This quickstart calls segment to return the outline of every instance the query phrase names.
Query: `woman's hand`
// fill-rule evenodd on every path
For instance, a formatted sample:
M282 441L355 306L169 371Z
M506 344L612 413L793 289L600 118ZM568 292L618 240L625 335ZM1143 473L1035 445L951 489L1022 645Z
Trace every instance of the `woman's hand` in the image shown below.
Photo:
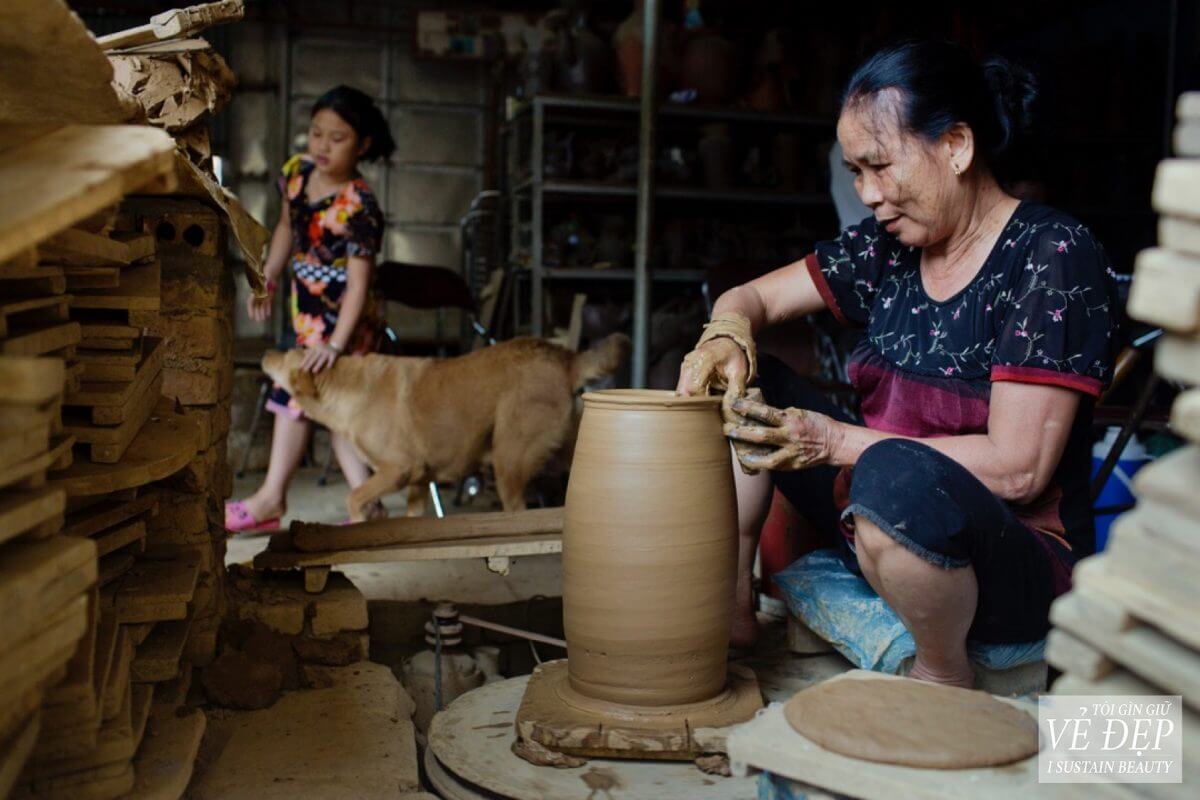
M716 338L700 344L684 357L676 390L682 396L703 395L713 383L723 383L728 387L727 396L740 397L745 391L749 369L747 357L740 346L730 338Z
M339 351L332 347L327 343L321 343L315 346L307 348L301 363L300 368L315 374L334 364L339 356Z
M755 470L797 470L830 462L843 434L842 425L835 420L822 414L797 408L777 409L749 398L738 398L731 403L731 410L747 419L739 423L727 423L724 427L725 435L736 442L753 447L735 446L739 461L745 468Z
M262 297L258 297L252 292L247 299L246 307L249 319L259 322L267 320L271 316L273 301L273 294L269 293Z

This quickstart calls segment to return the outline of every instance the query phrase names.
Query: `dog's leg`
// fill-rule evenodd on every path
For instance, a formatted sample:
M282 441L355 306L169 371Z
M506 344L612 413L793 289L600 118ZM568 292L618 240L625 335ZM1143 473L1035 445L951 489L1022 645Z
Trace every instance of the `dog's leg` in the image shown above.
M540 403L531 404L516 400L498 409L496 426L493 436L493 460L498 492L505 511L525 510L525 490L528 482L541 471L551 456L562 444L571 422L571 403Z
M347 497L347 507L351 522L358 522L366 519L365 510L367 506L401 486L407 484L409 470L391 465L381 465L379 469L361 485L351 491Z
M428 489L427 485L413 483L408 486L407 491L406 517L420 517L425 516L427 508L428 493Z

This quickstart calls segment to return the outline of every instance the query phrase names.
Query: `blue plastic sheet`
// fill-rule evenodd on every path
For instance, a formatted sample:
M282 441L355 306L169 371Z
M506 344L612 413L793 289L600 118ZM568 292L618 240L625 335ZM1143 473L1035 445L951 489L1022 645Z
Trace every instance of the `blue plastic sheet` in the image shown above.
M790 611L859 668L893 674L904 674L915 653L915 642L896 614L863 578L849 572L834 550L818 550L806 555L772 578L774 582L783 592ZM986 668L1002 670L1041 660L1043 656L1044 640L1014 644L983 644L968 642L968 654L972 661Z

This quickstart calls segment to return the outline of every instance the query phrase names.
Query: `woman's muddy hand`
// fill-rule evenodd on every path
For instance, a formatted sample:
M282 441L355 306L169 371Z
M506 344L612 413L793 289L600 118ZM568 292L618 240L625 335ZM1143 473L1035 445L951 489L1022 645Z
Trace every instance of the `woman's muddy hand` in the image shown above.
M710 386L724 384L726 388L726 395L731 400L744 394L748 375L748 365L746 355L733 340L726 338L716 338L703 343L684 357L675 393L684 396L704 395Z
M734 441L739 460L743 467L754 470L797 470L829 462L840 433L839 423L825 415L796 408L778 409L748 398L741 398L731 402L732 411L745 418L743 422L727 423L724 428L725 435ZM739 442L754 448L738 447Z

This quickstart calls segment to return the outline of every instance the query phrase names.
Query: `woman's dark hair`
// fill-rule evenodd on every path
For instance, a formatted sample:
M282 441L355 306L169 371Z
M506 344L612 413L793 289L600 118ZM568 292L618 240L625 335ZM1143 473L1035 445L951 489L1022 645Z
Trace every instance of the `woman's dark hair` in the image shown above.
M943 41L909 41L883 49L873 55L857 69L850 79L843 97L843 108L873 97L886 89L896 89L900 97L900 123L905 131L934 141L958 122L966 123L975 134L977 150L991 167L1009 153L1031 129L1033 104L1037 94L1036 80L1029 71L1000 57L992 57L979 64L960 45Z
M352 127L360 138L370 138L370 146L361 158L367 161L389 158L396 148L386 118L370 97L362 91L346 85L339 85L320 96L313 105L311 115L327 109L336 113Z

